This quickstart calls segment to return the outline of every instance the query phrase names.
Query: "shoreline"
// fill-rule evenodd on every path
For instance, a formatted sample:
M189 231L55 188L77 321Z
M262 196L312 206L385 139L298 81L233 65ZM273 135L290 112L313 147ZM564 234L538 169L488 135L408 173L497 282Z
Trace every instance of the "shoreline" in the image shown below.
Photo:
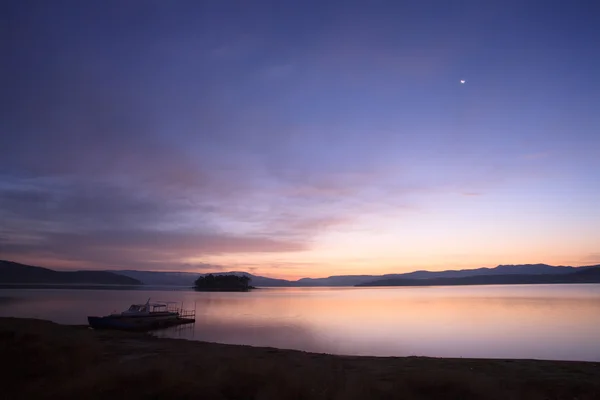
M0 318L0 350L5 368L5 395L9 398L75 398L105 398L110 396L134 398L156 397L161 398L252 399L394 399L481 399L600 399L600 363L594 362L488 359L454 359L419 357L382 357L330 355L298 351L161 338L141 333L98 331L79 325L62 325L43 320L15 318Z
M455 287L459 288L480 286L485 287L493 286L500 287L543 286L573 286L600 285L600 283L586 282L578 283L512 283L508 284L490 283L466 284L450 284L442 285L438 284L424 285L404 285L386 286L366 285L344 286L260 286L254 287L248 290L196 289L195 287L186 285L160 285L144 284L132 286L131 285L109 284L47 284L43 283L29 284L0 283L0 289L11 290L19 289L36 290L58 289L71 290L91 290L146 291L177 291L204 292L208 293L213 292L233 293L238 292L251 292L257 290L300 289L335 289L333 290L346 289L360 290L369 289L407 289L430 288L446 288Z

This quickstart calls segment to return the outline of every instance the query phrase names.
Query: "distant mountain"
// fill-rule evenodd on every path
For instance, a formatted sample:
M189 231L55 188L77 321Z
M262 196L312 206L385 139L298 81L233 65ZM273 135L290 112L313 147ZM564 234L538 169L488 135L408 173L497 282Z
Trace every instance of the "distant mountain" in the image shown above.
M98 271L57 271L45 268L27 265L9 261L0 260L0 284L103 284L126 285L141 285L139 280L112 272Z
M454 278L471 276L492 275L503 275L507 274L516 275L558 274L567 274L575 271L581 267L563 266L553 266L545 264L524 264L522 265L499 265L493 268L486 268L439 271L416 271L404 274L400 274L394 277L403 278L419 279L442 278Z
M474 276L505 275L558 275L571 273L588 267L554 266L543 264L527 264L523 265L500 265L494 268L485 268L458 270L436 271L417 271L400 274L370 275L348 275L332 276L325 278L304 278L294 281L264 277L239 271L223 272L213 272L221 275L228 274L243 275L248 276L252 279L251 284L257 287L317 287L340 286L354 286L379 280L396 279L420 279L443 278L454 278ZM191 286L196 279L207 274L180 272L162 272L142 271L123 270L114 272L137 279L147 285L160 285Z
M522 265L500 265L494 268L484 268L457 270L435 271L428 271L422 270L400 274L370 275L352 275L332 276L325 278L305 278L295 281L303 286L353 286L378 280L391 279L420 279L443 278L454 278L472 276L497 275L504 275L508 274L515 275L559 274L567 274L586 267L556 266L552 266L545 264L526 264Z
M208 275L208 273L168 272L148 271L125 270L114 271L121 275L127 276L138 280L147 285L170 286L182 286L191 287L199 277ZM287 280L270 278L237 271L232 271L228 272L221 272L215 273L221 275L228 275L247 276L251 278L251 284L254 286L269 287L282 287L293 286L293 282Z
M322 286L326 287L331 286L354 286L358 284L370 281L377 278L383 278L387 275L342 275L340 276L332 276L325 278L303 278L293 282L294 286Z
M436 271L417 271L399 274L371 275L342 275L323 278L303 278L295 281L265 277L241 271L217 272L212 274L246 276L251 277L251 285L258 287L340 287L368 285L375 286L458 284L488 284L485 282L517 282L519 277L522 282L535 280L540 281L546 278L534 278L541 276L563 276L592 269L599 266L574 267L570 266L553 266L545 264L526 264L522 265L499 265L494 268ZM132 285L141 284L152 286L171 286L192 287L197 277L209 275L208 273L172 272L125 270L107 271L56 271L45 268L29 266L8 261L0 261L0 283L83 283ZM447 281L456 278L469 278L464 281ZM593 279L594 271L585 279ZM549 278L547 282L552 283L553 278ZM492 277L489 280L478 278Z
M198 277L204 275L199 273L177 272L166 272L148 271L126 270L118 270L112 272L135 279L146 285L157 286L185 286L190 287Z
M583 267L575 270L575 272L552 274L512 274L480 275L461 277L451 277L420 279L397 278L393 279L382 279L356 285L357 286L433 286L460 285L493 285L516 284L556 284L587 283L600 283L600 265L595 266Z

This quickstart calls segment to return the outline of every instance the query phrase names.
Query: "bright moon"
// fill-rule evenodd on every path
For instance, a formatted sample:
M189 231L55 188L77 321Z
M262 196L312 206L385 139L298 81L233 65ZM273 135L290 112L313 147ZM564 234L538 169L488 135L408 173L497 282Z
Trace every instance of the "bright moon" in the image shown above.
M460 80L460 83L463 84L467 81L464 80Z

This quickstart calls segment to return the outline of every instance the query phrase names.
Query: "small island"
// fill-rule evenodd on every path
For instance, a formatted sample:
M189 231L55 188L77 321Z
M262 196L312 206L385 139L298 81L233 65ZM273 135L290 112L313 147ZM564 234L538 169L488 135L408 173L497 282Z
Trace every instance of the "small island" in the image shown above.
M250 285L251 277L244 275L239 276L235 275L218 275L208 274L208 275L199 277L195 282L194 290L201 291L240 291L245 292L256 288Z

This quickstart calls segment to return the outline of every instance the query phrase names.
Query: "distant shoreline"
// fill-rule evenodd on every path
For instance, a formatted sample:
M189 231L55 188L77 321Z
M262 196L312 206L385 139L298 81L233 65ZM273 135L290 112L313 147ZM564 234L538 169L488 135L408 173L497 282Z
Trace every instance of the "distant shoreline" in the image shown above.
M319 278L303 278L295 280L288 280L255 275L242 271L234 271L214 273L204 273L126 270L98 271L87 270L83 271L57 271L46 268L27 265L0 259L0 285L35 285L33 287L40 285L72 285L80 288L82 284L100 288L104 285L142 286L146 290L148 286L159 287L188 287L198 281L201 277L206 278L211 275L218 276L238 276L238 282L229 282L225 285L215 282L204 282L201 287L219 286L236 287L251 284L256 287L268 288L291 287L351 287L359 285L378 286L437 286L456 285L459 280L472 280L477 281L463 284L536 284L561 283L600 283L600 265L573 266L554 266L543 264L499 265L493 268L486 267L471 269L436 271L428 271L422 270L404 273L395 273L380 275L342 275ZM494 281L500 276L505 282ZM567 281L562 278L568 276Z
M600 267L592 267L581 270L564 274L556 275L532 274L511 274L472 276L458 277L443 277L423 279L407 279L397 278L377 280L355 285L359 287L406 286L463 286L486 285L525 285L548 284L595 284L600 283Z
M218 399L255 398L270 400L286 398L333 399L393 398L422 399L446 398L485 399L573 398L584 399L598 398L600 391L600 363L583 362L486 359L455 359L416 357L380 357L338 356L298 351L158 338L145 334L93 330L84 326L62 325L42 320L14 318L0 318L0 349L4 363L12 367L5 369L3 392L7 398L31 398L45 397L62 398L84 397L89 398L125 397L194 398L200 393L205 397Z
M255 287L243 288L202 288L192 287L192 290L199 292L249 292L258 288Z
M366 285L344 286L263 286L255 287L250 290L231 290L209 289L197 289L192 286L170 285L133 285L95 284L14 284L0 284L0 290L5 289L28 289L33 290L54 289L77 290L105 290L158 291L172 291L211 292L232 292L230 293L238 292L247 293L255 290L276 289L358 289L382 289L431 287L488 286L506 286L551 285L567 285L571 286L600 284L593 282L569 283L549 283L525 283L503 284L491 283L469 284L433 284L411 285Z

